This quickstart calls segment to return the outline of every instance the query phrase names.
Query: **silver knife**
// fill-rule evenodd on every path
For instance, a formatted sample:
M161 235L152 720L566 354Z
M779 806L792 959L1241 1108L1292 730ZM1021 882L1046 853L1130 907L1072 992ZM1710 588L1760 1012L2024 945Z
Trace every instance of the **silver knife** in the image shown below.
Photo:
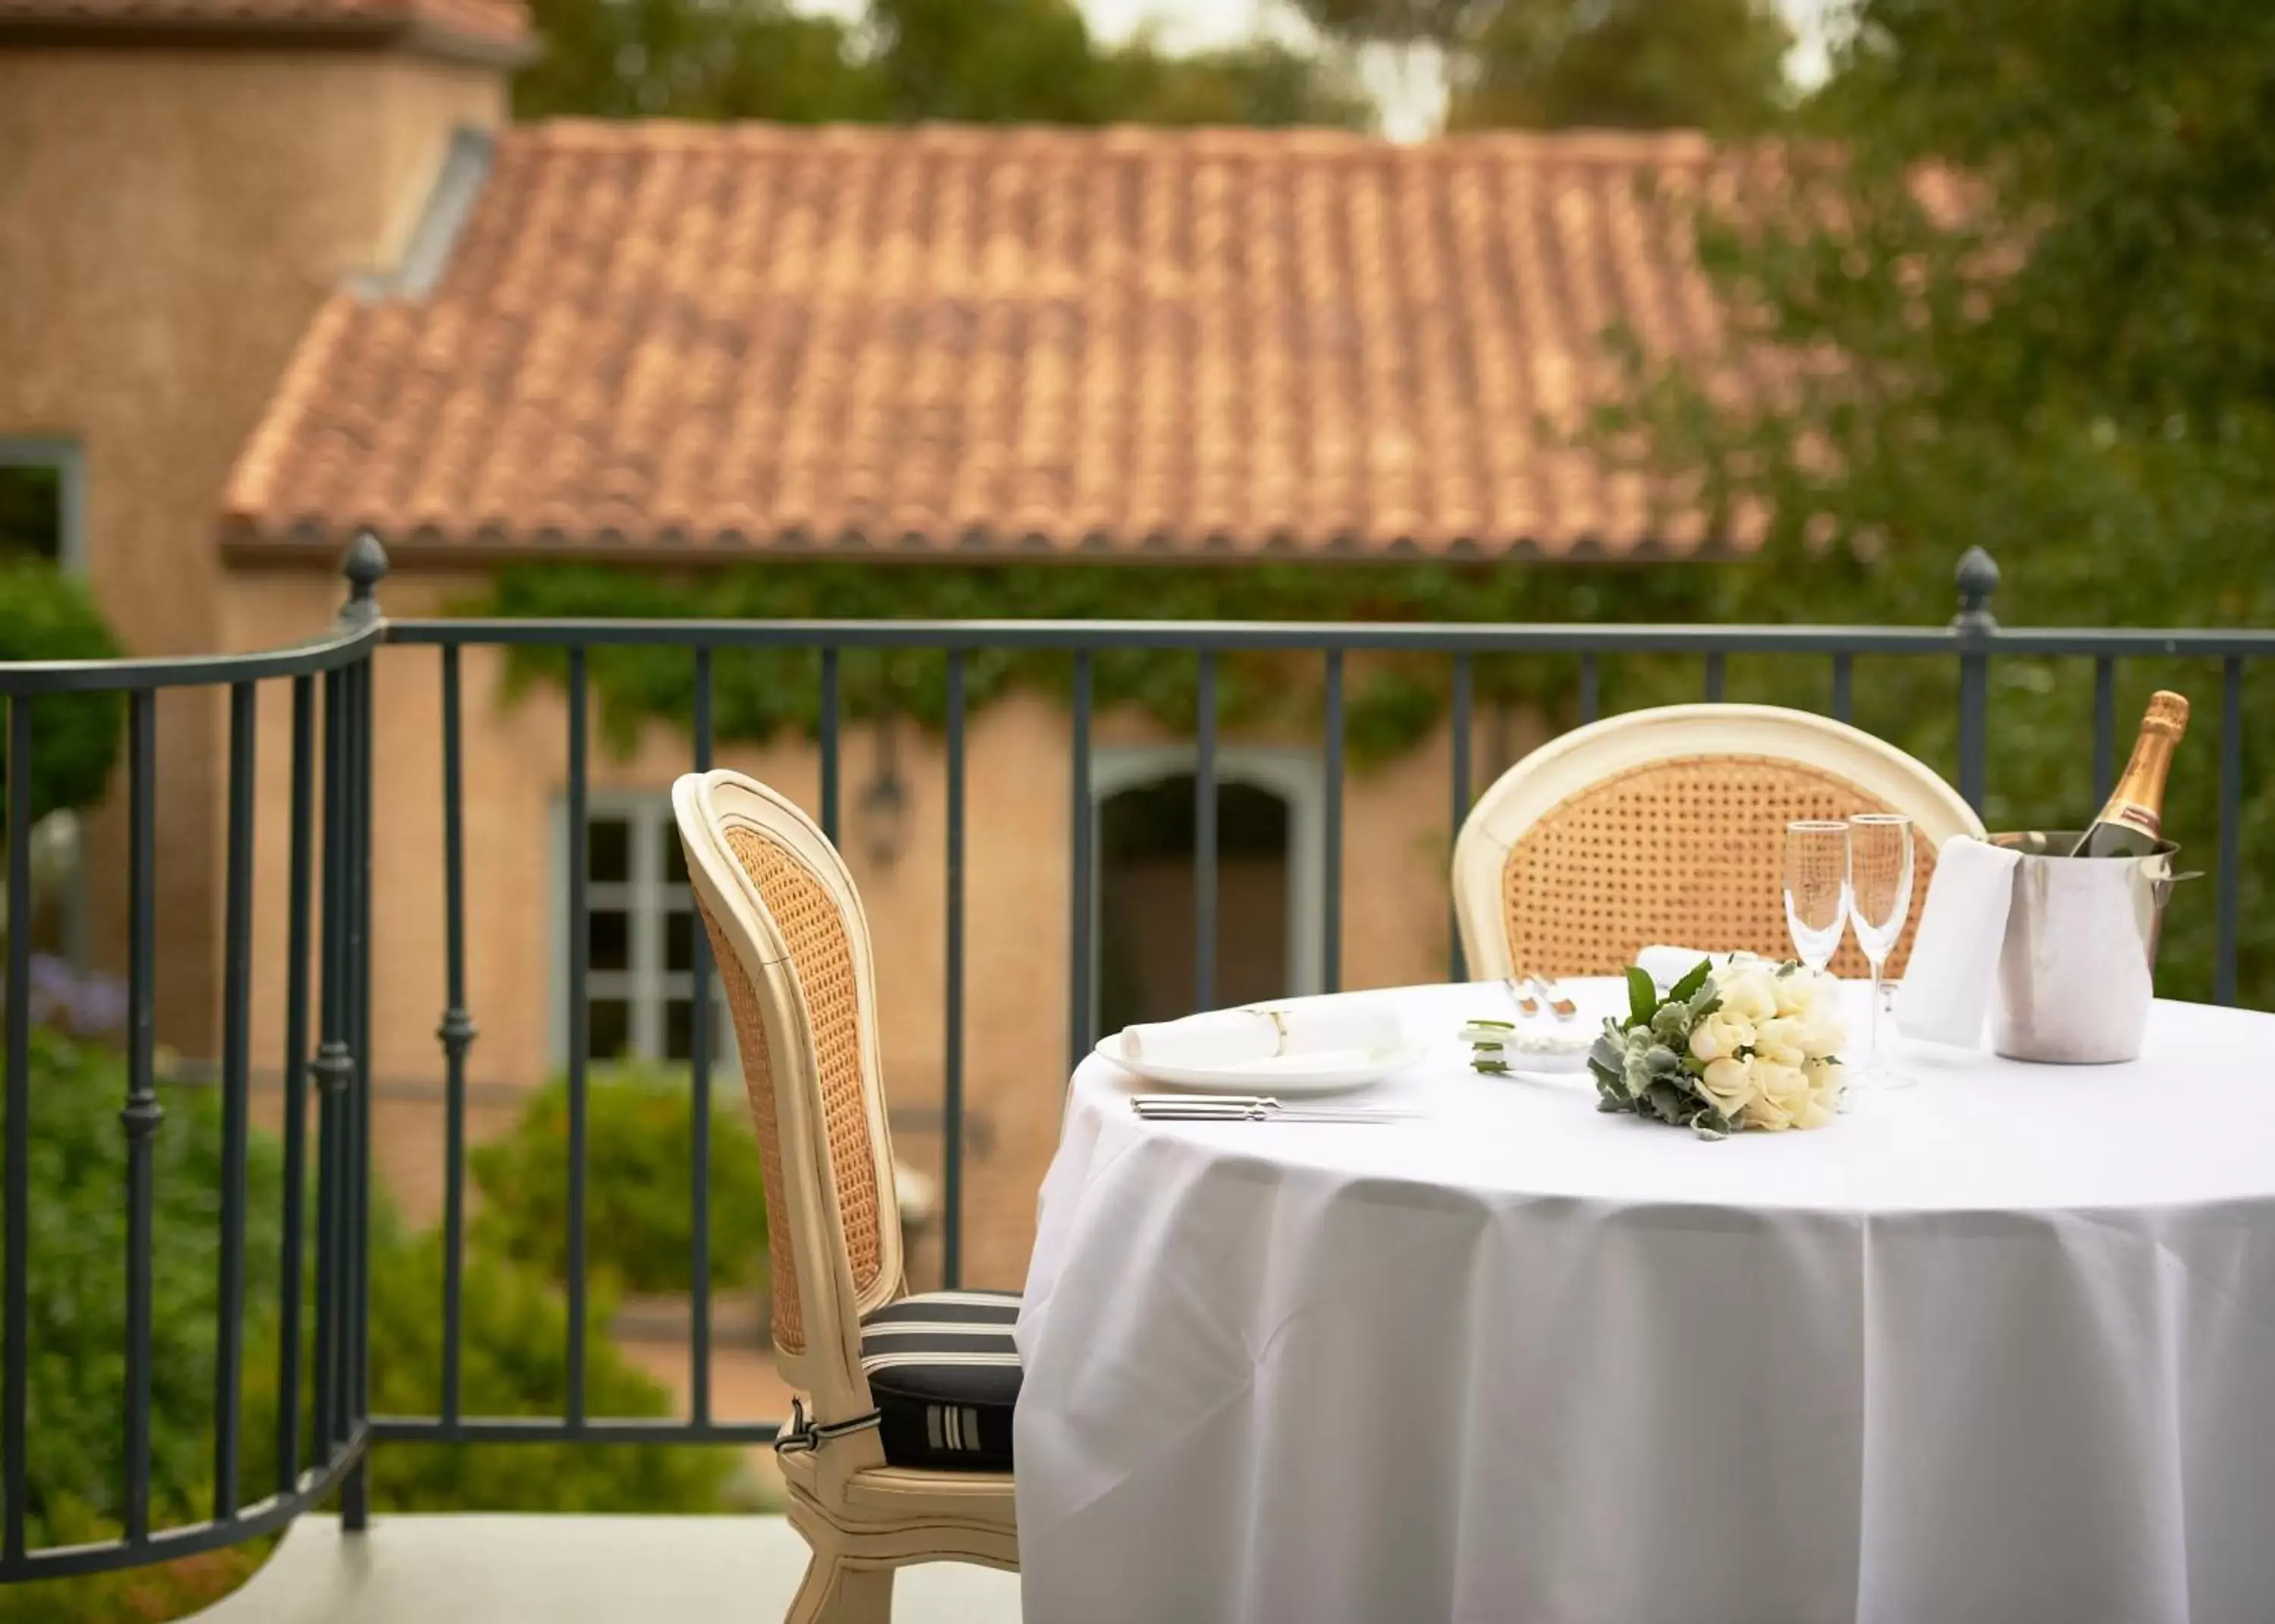
M1268 1106L1261 1102L1246 1105L1201 1102L1148 1104L1132 1100L1133 1112L1144 1121L1335 1122L1345 1123L1394 1122L1411 1119L1416 1113L1353 1107L1317 1107Z
M1132 1105L1142 1110L1178 1108L1189 1107L1244 1110L1260 1108L1269 1113L1293 1109L1329 1110L1342 1114L1387 1116L1422 1115L1420 1108L1414 1106L1326 1099L1312 1105L1298 1099L1291 1103L1277 1097L1251 1094L1208 1094L1194 1092L1142 1093L1132 1096Z

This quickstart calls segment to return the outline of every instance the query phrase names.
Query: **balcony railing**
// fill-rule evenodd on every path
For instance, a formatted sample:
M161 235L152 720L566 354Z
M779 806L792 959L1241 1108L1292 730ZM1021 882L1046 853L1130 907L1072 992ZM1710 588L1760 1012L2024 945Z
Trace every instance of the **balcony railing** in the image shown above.
M843 656L851 650L928 650L944 659L946 769L941 1264L944 1284L957 1283L964 1247L968 662L984 650L1052 650L1070 661L1067 1052L1070 1064L1093 1040L1097 936L1092 809L1096 660L1116 650L1172 650L1196 661L1194 1006L1213 1003L1216 979L1220 661L1243 650L1316 656L1324 697L1317 984L1342 983L1346 660L1387 651L1442 656L1450 669L1448 830L1457 829L1473 798L1471 742L1478 661L1502 654L1553 654L1575 661L1580 722L1600 710L1609 661L1656 654L1697 661L1699 695L1721 699L1729 660L1741 654L1821 663L1826 710L1851 719L1858 658L1892 657L1944 663L1956 674L1957 787L1978 810L1985 802L1992 661L2050 656L2090 661L2093 672L2093 784L2105 791L2115 771L2117 668L2128 659L2211 662L2220 674L2215 996L2232 1002L2237 989L2246 662L2275 656L2275 631L2067 631L2001 628L1990 611L1999 572L1971 553L1960 567L1958 612L1948 626L1898 627L386 619L374 592L387 568L369 538L350 551L344 610L323 637L253 655L0 666L10 782L30 782L34 717L47 697L93 690L127 695L127 1241L120 1539L70 1549L27 1547L30 1152L41 1102L34 1095L26 1020L6 1021L4 1380L0 1380L0 1582L147 1564L266 1533L336 1492L346 1525L366 1519L367 1452L392 1441L764 1443L775 1424L722 1421L713 1414L708 1129L715 1057L707 1013L712 1001L701 932L694 933L690 1410L684 1420L620 1419L588 1413L586 1355L589 1294L586 834L590 775L588 651L616 644L687 651L693 686L690 767L714 759L714 658L725 650L809 650L819 661L820 821L835 839L842 813ZM569 842L566 1402L551 1417L469 1416L462 1398L468 1057L477 1027L468 1004L462 650L536 646L564 652ZM228 696L222 1063L224 1184L220 1206L214 1456L210 1518L180 1529L150 1527L151 1143L165 1129L155 1084L155 698L162 690L224 689ZM374 669L382 646L434 650L439 662L443 799L443 1009L439 1028L444 1082L441 1403L427 1416L371 1416L368 1312ZM256 690L263 683L290 683L291 726L279 1401L273 1494L240 1504L238 1457L244 1360ZM28 890L29 795L7 797L10 895ZM29 1004L29 942L20 930L7 945L6 1011ZM1462 955L1449 921L1447 963L1458 979ZM306 1099L316 1102L314 1145L306 1143Z

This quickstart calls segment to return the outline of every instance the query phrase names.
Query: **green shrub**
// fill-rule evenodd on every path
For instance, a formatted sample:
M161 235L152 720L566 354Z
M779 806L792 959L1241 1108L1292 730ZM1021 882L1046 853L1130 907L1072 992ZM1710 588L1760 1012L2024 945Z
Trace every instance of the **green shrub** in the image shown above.
M692 1102L684 1076L654 1065L627 1062L595 1069L587 1091L587 1248L591 1273L631 1293L684 1292L692 1288ZM474 1150L469 1162L483 1203L472 1227L479 1246L536 1266L557 1281L566 1276L568 1099L565 1083L556 1079L533 1096L511 1133ZM712 1231L711 1280L715 1287L758 1286L765 1281L767 1233L762 1181L752 1127L737 1087L718 1088L709 1145Z
M121 651L83 585L43 559L0 556L0 661L115 658ZM119 741L121 701L116 693L84 693L42 698L33 711L34 804L36 814L92 804L102 795ZM0 736L0 809L5 805L4 737Z
M116 1538L120 1529L125 1368L125 1062L113 1050L33 1030L28 1525L33 1545ZM203 1519L210 1511L222 1175L220 1095L211 1089L167 1089L154 1150L151 1516L155 1528ZM733 1452L691 1447L504 1444L471 1446L384 1446L372 1454L374 1503L384 1508L654 1512L723 1510ZM465 1275L464 1394L468 1414L559 1414L565 1389L566 1311L553 1284L525 1264L473 1251ZM441 1250L434 1234L406 1235L382 1190L373 1191L371 1350L374 1413L435 1413L442 1362ZM249 1133L241 1498L247 1504L273 1487L282 1194L280 1147L270 1134ZM0 1590L0 1624L118 1624L178 1616L233 1587L256 1567L266 1545L150 1569ZM594 1301L586 1352L591 1414L657 1417L669 1413L669 1395L605 1341L609 1304L601 1292Z

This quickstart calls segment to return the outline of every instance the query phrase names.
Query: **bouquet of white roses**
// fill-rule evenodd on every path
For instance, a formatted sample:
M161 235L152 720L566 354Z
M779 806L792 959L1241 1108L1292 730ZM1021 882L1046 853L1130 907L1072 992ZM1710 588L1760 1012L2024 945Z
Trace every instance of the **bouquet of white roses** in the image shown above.
M1740 957L1719 968L1703 961L1661 997L1650 976L1638 967L1626 971L1631 1008L1626 1018L1611 1017L1588 1054L1602 1111L1626 1112L1692 1129L1702 1137L1717 1140L1742 1129L1777 1130L1822 1127L1833 1119L1844 1083L1838 1051L1847 1041L1834 978L1795 964Z

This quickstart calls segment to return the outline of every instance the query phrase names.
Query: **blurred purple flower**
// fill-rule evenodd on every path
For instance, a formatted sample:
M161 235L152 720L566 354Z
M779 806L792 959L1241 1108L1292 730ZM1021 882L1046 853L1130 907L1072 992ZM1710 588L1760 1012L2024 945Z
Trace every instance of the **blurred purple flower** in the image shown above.
M79 1038L94 1038L117 1032L124 1027L126 1013L126 992L119 979L94 973L81 975L67 962L51 956L34 955L30 965L30 1013L33 1023L58 1028Z

